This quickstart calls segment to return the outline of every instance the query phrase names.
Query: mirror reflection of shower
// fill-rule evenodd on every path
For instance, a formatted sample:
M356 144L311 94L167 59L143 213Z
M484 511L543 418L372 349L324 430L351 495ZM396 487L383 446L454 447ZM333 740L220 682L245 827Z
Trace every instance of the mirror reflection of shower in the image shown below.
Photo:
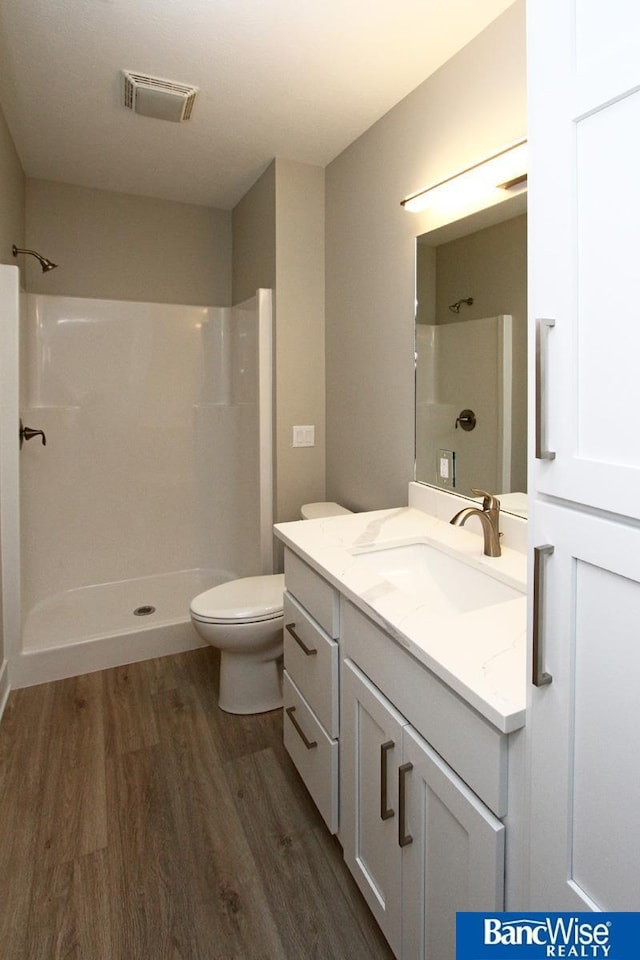
M416 480L439 487L454 488L456 493L469 497L473 487L498 491L503 509L521 512L520 500L525 500L526 484L527 388L526 215L518 205L515 216L485 225L476 218L451 225L444 231L435 230L418 238L416 254L417 307L416 314ZM474 431L455 430L455 423L462 409L474 409L478 426ZM511 361L511 391L510 410L506 409L506 362ZM498 318L511 317L511 348L506 350L507 325ZM505 427L511 421L510 437ZM485 488L478 480L485 477Z
M50 260L31 249L17 248L15 244L12 247L12 253L15 258L20 254L25 254L34 256L39 261L42 268L42 272L45 273L54 269L58 266Z

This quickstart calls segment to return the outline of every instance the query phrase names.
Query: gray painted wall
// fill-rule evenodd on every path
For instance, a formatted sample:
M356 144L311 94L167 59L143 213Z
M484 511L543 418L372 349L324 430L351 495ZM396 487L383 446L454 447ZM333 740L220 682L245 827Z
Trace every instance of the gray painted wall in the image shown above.
M232 276L233 304L240 303L253 296L258 288L274 289L276 280L276 163L274 160L232 211Z
M24 246L25 226L25 176L3 114L0 109L0 263L16 264L11 252L12 245Z
M25 263L28 291L62 295L110 299L225 306L231 304L231 213L212 208L99 190L48 181L28 179L26 194L26 244L60 265L58 269L44 275L32 257Z
M326 333L327 392L327 497L358 509L384 508L407 503L407 484L413 475L414 426L413 345L415 264L414 237L433 227L425 214L412 215L401 209L400 199L526 134L525 0L519 0L478 37L388 113L328 166L326 173Z
M276 515L280 521L299 519L301 504L325 499L325 414L324 309L324 170L316 166L278 159L276 165L276 433L277 457L276 490ZM315 429L315 447L292 448L293 425L313 425Z
M325 390L324 367L324 169L311 165L276 159L233 211L233 298L236 303L248 298L261 286L274 288L275 294L275 496L274 515L278 521L298 519L301 503L325 499ZM292 448L292 429L294 425L315 425L315 446L310 448Z

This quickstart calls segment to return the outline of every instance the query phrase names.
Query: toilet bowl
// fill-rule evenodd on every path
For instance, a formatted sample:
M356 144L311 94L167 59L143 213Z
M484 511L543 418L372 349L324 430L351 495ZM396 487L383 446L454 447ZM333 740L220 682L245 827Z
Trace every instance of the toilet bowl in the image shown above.
M212 588L198 595L191 601L190 612L193 625L201 637L220 651L220 682L218 704L223 711L234 714L255 714L282 707L283 602L284 578L282 574L260 576L236 579ZM334 503L304 504L300 513L305 520L352 512Z
M234 580L208 590L193 599L190 608L193 625L202 638L221 651L219 707L228 713L243 714L265 712L282 706L282 686L279 660L282 655L283 603L284 575L269 575Z

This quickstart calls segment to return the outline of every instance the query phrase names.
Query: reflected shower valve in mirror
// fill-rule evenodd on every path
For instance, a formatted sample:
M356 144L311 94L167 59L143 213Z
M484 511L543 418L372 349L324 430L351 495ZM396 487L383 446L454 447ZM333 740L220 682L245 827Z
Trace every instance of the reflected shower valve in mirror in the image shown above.
M475 428L477 421L475 413L470 409L466 408L461 411L455 422L455 427L457 430L459 426L466 431L471 431Z

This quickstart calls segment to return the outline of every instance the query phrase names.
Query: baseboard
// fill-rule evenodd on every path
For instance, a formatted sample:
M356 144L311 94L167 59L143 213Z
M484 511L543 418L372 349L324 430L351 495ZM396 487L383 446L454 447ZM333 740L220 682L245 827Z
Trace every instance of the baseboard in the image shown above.
M145 630L114 637L99 638L63 646L23 651L12 661L11 668L12 685L14 689L67 678L140 661L183 652L205 646L205 642L198 635L189 621Z
M1 721L8 699L11 688L9 682L8 662L4 660L0 668L0 721Z

